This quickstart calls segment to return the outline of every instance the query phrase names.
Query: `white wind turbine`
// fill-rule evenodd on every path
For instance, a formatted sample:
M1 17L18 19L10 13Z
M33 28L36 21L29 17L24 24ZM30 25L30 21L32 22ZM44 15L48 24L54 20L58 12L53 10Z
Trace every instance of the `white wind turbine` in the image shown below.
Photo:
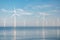
M16 40L16 17L19 16L16 12L16 11L15 7L13 12L14 14L10 17L14 17L14 40Z
M4 31L3 29L4 35L4 39L6 39L6 33L5 29L6 25L6 17L3 21L4 27Z
M24 28L26 25L26 19L24 19Z
M14 17L14 40L16 40L16 16L21 16L16 13L16 9L14 8L13 12L14 14L10 17ZM6 22L7 18L5 18L3 22L4 24L4 29L6 26ZM6 34L6 33L4 30L4 38Z
M37 26L41 26L39 24L40 22L39 17L41 16L37 16L36 22Z
M43 16L43 24L42 22L43 26L42 24L43 27L42 32L43 36L43 40L45 40L45 32L44 28L45 24L45 17L50 15L51 14L44 13L40 13L41 16Z
M4 24L4 28L6 25L6 17L3 22Z
M59 28L59 23L60 19L58 17L57 20L57 40L59 40L59 31L58 26Z
M4 39L6 39L6 31L5 27L6 29L7 20L8 16L6 16L3 20L4 31L3 29L4 33Z
M24 20L24 27L28 26L26 24L27 21L25 17ZM33 15L30 13L26 13L28 12L22 14L27 16L28 15ZM24 30L23 34L24 32L24 39L26 35L26 31Z
M24 15L28 16L26 15L32 15L32 13L31 13L26 12L22 14ZM24 28L26 25L26 18L24 18Z

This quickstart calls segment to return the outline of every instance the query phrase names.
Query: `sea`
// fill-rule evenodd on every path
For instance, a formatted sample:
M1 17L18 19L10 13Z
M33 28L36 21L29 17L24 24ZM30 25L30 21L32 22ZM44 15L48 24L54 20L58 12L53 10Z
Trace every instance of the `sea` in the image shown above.
M46 27L40 26L15 26L17 27L9 26L5 26L7 27L0 26L0 40L56 40L60 40L60 26L44 26ZM16 34L14 36L14 29L16 32ZM15 36L15 39L14 38Z

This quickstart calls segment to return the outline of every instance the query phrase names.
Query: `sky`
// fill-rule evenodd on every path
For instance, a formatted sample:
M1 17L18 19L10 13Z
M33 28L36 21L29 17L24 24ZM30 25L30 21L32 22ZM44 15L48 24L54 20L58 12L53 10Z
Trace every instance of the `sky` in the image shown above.
M60 0L0 0L0 26L4 26L4 20L7 27L8 26L13 26L14 22L14 16L11 16L14 14L14 10L16 10L16 13L20 16L16 16L17 20L16 21L17 26L25 26L23 25L30 26L44 26L42 25L47 26L60 26ZM24 23L25 21L25 25Z

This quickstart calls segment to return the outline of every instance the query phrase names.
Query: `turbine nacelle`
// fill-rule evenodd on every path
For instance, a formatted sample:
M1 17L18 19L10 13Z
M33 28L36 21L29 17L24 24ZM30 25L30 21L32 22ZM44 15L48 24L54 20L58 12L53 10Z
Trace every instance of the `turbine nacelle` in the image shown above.
M17 14L17 12L15 8L14 8L12 17L13 16L19 16L21 15Z

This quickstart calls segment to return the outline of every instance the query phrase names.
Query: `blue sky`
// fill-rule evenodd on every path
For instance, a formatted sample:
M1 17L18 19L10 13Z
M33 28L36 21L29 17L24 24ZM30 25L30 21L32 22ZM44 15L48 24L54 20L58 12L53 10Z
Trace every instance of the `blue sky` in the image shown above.
M17 14L21 16L18 16L17 19L17 26L23 26L24 24L24 18L26 21L26 26L36 26L36 25L42 26L42 22L45 20L42 21L44 14L46 15L46 20L48 20L47 23L48 22L47 26L54 26L52 25L56 26L56 24L52 24L53 21L59 25L60 25L60 23L58 23L56 22L57 18L60 18L60 0L0 0L0 26L3 26L4 23L3 22L5 18L7 18L6 22L7 20L6 25L6 26L10 26L13 25L13 21L14 21L12 16L12 18L10 17L14 14L13 11L15 7L15 9ZM39 23L37 24L37 21L36 23L37 19ZM60 22L59 20L58 22ZM40 15L40 13L41 13L41 14ZM46 23L47 22L45 22L45 23Z

